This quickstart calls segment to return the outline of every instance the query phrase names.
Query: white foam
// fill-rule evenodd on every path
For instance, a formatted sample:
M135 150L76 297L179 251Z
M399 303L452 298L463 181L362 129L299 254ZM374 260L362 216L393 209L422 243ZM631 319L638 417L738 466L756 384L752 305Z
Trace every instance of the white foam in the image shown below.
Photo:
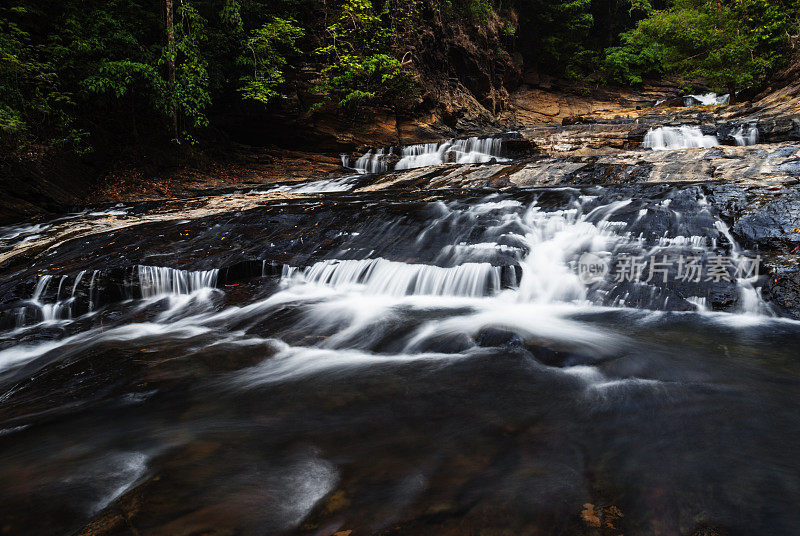
M305 281L337 287L349 288L358 285L367 293L387 294L397 296L422 294L444 296L481 296L490 294L499 290L501 285L501 268L487 263L468 263L450 268L421 264L409 264L378 258L363 260L332 260L319 262L297 273L294 277L301 276Z
M306 194L325 193L342 192L351 190L357 182L358 176L349 175L344 177L307 182L303 182L295 184L282 185L274 188L270 191L280 191L295 194Z
M684 97L684 106L690 106L694 105L694 100L705 106L716 105L724 105L729 103L730 97L729 93L720 95L713 92L702 94L691 94Z
M701 129L695 126L682 125L678 127L660 127L655 129L651 129L646 133L643 144L644 148L656 151L684 149L700 147L705 148L715 147L719 145L719 141L716 136L710 135L704 135Z
M182 270L166 267L139 265L138 274L142 297L147 298L172 294L179 295L187 295L201 289L215 287L219 271L218 269L199 271Z
M750 124L745 125L740 125L731 135L734 139L737 146L748 146L757 144L759 140L759 134L756 125Z
M491 161L504 162L509 159L500 157L502 138L483 138L473 137L466 139L451 140L444 142L413 145L403 148L401 158L395 166L395 170L400 170L439 165L450 162L461 164L486 163Z

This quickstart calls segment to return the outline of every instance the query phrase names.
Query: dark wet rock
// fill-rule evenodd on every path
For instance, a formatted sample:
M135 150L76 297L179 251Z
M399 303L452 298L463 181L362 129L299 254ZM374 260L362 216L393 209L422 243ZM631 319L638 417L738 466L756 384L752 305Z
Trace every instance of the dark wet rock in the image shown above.
M762 288L762 294L765 300L777 308L779 313L796 319L800 319L800 271L786 271L770 274ZM800 254L796 257L800 258Z
M493 328L482 329L475 337L476 345L483 347L516 346L521 346L524 340L517 334L513 332L501 329Z
M800 140L800 120L796 119L794 120L793 121L792 130L790 131L789 136L788 136L790 140Z
M707 302L710 309L716 311L733 311L739 303L739 293L734 285L712 285L708 288L707 295Z
M732 229L737 235L742 238L748 246L780 250L785 246L792 243L800 243L800 232L795 231L800 228L800 190L796 188L791 188L783 191L780 196L757 209L740 217Z

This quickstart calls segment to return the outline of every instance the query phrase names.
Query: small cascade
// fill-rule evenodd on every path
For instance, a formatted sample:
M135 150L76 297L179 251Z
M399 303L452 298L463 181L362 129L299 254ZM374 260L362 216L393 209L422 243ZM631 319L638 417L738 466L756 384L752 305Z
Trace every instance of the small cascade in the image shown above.
M730 245L730 253L731 261L736 270L735 279L740 299L739 311L744 314L757 315L767 315L772 314L770 307L764 301L761 295L761 289L755 286L758 280L758 257L755 264L742 255L742 250L733 236L728 227L723 221L717 220L714 227L727 239Z
M148 298L171 294L186 295L205 288L212 288L216 286L219 270L217 269L198 271L181 270L167 267L147 266L139 265L138 270L138 275L142 298Z
M493 137L485 138L472 137L467 139L450 140L442 143L433 143L413 145L403 148L402 157L395 166L396 170L410 169L447 163L469 164L478 163L487 163L493 160L500 162L508 161L509 159L501 157L502 139Z
M464 139L453 139L443 142L418 144L402 147L399 151L393 147L371 150L361 156L353 163L351 157L345 153L341 155L343 167L355 170L361 174L378 174L393 170L404 170L449 163L468 164L511 161L502 155L503 138L497 137L472 137ZM399 159L395 165L391 166L392 158Z
M349 191L356 185L359 175L352 175L333 179L326 179L308 182L301 182L297 184L285 184L274 188L270 191L279 191L296 194L331 193Z
M688 107L702 105L702 106L721 105L725 105L729 103L730 99L730 94L724 94L720 95L713 92L703 94L697 94L685 95L683 98L684 106Z
M678 127L661 127L649 130L644 137L643 148L658 151L683 149L701 147L707 148L714 147L719 145L719 141L716 136L710 135L704 135L701 129L695 126L682 125Z
M357 159L354 165L350 166L350 157L347 155L342 155L342 162L344 167L353 169L362 174L374 174L385 173L388 169L388 156L392 154L393 148L386 149L380 148L381 149L371 150L366 153Z
M70 285L70 275L63 275L58 278L58 284L54 292L52 291L54 276L50 275L42 275L37 282L30 300L26 301L26 306L20 307L17 311L17 328L25 325L28 310L30 305L36 314L38 320L42 322L53 322L61 320L70 320L73 316L73 306L76 300L76 293L78 286L86 271L80 271Z
M89 312L93 312L96 301L95 298L95 286L98 274L99 274L99 270L95 270L92 274L90 281L88 294L89 302Z
M397 296L418 295L481 297L494 294L501 289L503 278L503 267L492 265L488 263L468 263L448 268L422 264L409 264L378 258L363 260L331 260L319 262L303 270L294 270L288 267L284 271L284 277L289 278L300 277L305 281L337 287L362 286L367 293Z
M748 124L746 125L740 125L736 130L731 133L731 136L734 140L737 146L746 146L758 144L759 136L758 130L755 124Z
M31 300L33 302L39 302L42 295L47 289L52 279L53 275L42 275L37 282Z

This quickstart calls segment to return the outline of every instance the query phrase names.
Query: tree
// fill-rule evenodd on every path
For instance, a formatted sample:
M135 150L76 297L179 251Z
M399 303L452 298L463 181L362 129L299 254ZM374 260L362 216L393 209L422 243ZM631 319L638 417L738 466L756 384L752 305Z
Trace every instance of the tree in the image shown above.
M328 43L314 51L316 55L326 61L327 65L322 71L323 81L315 88L323 97L323 101L336 100L339 106L351 107L375 101L393 106L401 106L411 101L417 89L411 73L407 68L411 61L402 50L403 37L418 16L420 7L419 0L387 0L381 12L376 12L371 0L344 0L338 17L324 29Z
M791 29L796 24L800 6L796 0L677 0L670 9L654 12L630 31L623 34L621 46L609 48L606 53L605 64L612 76L619 81L629 83L641 83L643 76L664 73L682 76L688 82L703 80L729 92L733 101L738 91L756 86L786 59Z
M38 138L47 140L55 144L78 144L85 133L75 128L73 119L67 111L75 105L73 93L64 89L54 61L37 46L31 33L30 11L24 6L0 8L0 144L6 147L17 147Z
M174 17L173 0L164 0L166 40L166 60L168 75L169 90L174 95L176 87L176 68L175 70L176 55L174 21ZM176 107L172 105L172 130L173 138L177 140L178 134L178 116Z
M287 64L286 56L293 53L299 54L300 50L296 46L297 41L304 35L303 29L297 26L295 21L274 17L270 22L253 31L250 36L245 42L245 52L240 61L249 71L242 77L239 91L244 98L259 101L265 104L278 97L282 96L277 89L285 82L284 69Z

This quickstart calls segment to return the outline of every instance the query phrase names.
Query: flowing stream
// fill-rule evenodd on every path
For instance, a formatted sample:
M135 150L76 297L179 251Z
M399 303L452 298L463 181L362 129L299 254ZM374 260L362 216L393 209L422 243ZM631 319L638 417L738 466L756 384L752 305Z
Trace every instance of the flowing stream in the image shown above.
M448 163L467 164L510 161L502 153L502 137L471 137L464 139L453 139L443 142L416 144L398 148L393 147L370 150L357 158L353 164L350 155L342 155L342 167L353 169L362 174L371 173L382 173L392 170L405 170ZM391 160L394 155L395 161Z
M791 534L800 523L798 380L800 323L778 317L761 295L757 253L739 244L708 198L722 193L692 185L534 188L508 191L350 192L358 176L280 189L296 197L248 209L187 219L176 216L68 240L3 268L0 295L0 515L13 534L74 534L90 522L145 534L211 533L262 534L405 533L409 534L480 533L535 526L547 533L582 533L588 508L613 508L622 513L627 534L689 534L705 525L736 527L734 534ZM472 162L493 151L489 144L403 150L396 168L440 163L451 150ZM4 235L12 251L23 234L44 234L86 221L79 219L16 229Z

